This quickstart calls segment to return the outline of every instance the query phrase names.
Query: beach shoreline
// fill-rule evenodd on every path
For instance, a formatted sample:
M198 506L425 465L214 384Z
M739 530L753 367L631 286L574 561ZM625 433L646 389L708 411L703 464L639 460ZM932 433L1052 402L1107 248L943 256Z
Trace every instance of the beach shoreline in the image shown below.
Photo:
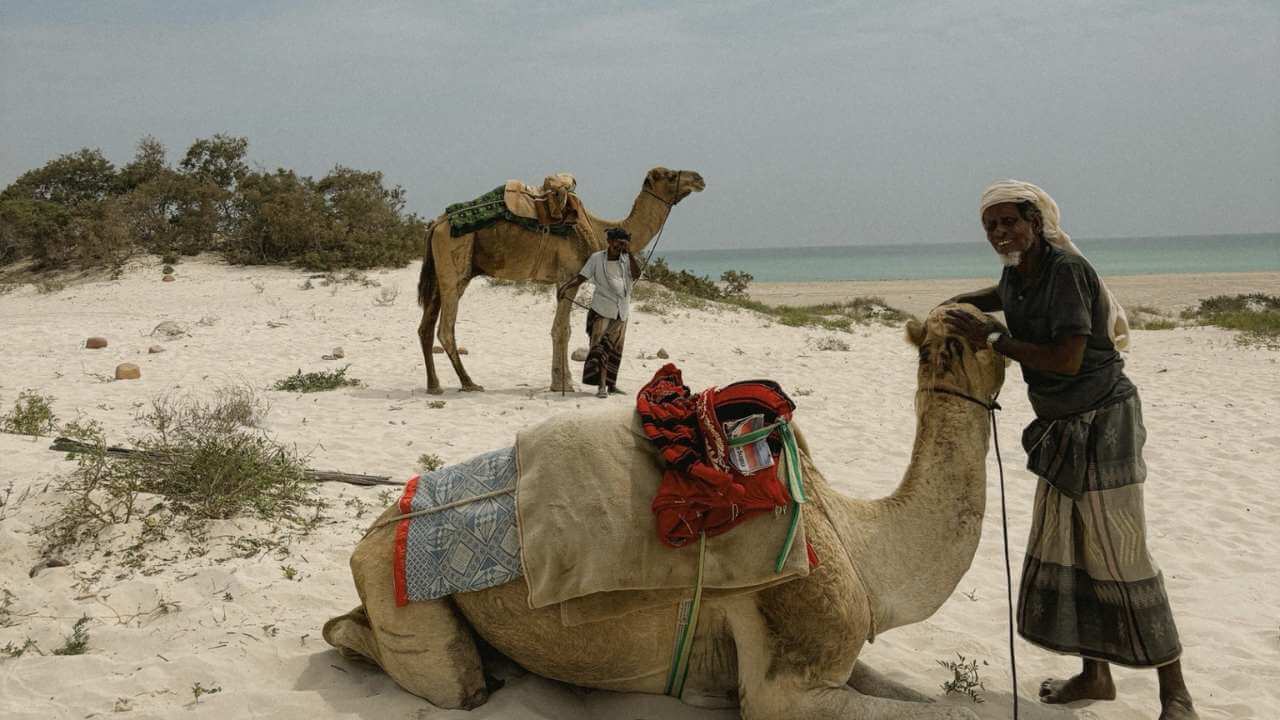
M964 279L937 279L850 281L753 282L749 289L750 299L772 305L807 305L839 302L857 297L873 296L882 298L888 305L920 317L942 301L957 294L993 285L998 279L998 269L994 269L991 277ZM1103 278L1125 307L1140 305L1153 307L1172 314L1197 305L1199 300L1213 296L1255 293L1280 294L1280 272L1261 272L1131 275Z

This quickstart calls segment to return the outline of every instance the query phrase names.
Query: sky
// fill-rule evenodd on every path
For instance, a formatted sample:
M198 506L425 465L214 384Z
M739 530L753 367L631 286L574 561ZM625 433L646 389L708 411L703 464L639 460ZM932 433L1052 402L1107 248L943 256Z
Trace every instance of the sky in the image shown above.
M0 2L0 186L60 154L91 146L123 166L145 134L161 139L175 163L193 140L219 133L248 137L251 165L321 177L336 165L383 172L388 183L405 187L409 209L427 218L515 177L536 184L550 172L573 172L587 208L604 217L624 217L650 166L700 171L707 189L678 205L669 220L662 250L983 241L976 205L986 183L1012 176L1041 184L1062 206L1064 228L1076 238L1280 232L1280 3L1275 0L1048 2L552 2L203 2Z

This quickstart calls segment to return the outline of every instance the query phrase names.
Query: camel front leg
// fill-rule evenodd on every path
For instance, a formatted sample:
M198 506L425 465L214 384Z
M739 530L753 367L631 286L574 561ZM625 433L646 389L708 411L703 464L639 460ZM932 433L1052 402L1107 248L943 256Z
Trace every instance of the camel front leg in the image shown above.
M551 331L552 343L552 375L550 391L555 392L576 392L571 375L568 356L568 347L570 335L570 321L573 301L577 288L574 288L568 296L559 300Z
M820 720L977 720L977 716L967 708L924 704L863 695L847 684L853 675L855 647L846 658L836 654L805 658L801 665L795 656L774 657L774 653L784 652L753 600L748 597L740 608L727 613L737 651L739 696L742 720L787 720L793 718ZM830 637L830 632L815 626L815 635L827 635L811 639L816 646Z
M932 703L933 699L902 684L888 678L868 666L860 659L855 665L853 672L847 684L861 694L881 698L920 703Z

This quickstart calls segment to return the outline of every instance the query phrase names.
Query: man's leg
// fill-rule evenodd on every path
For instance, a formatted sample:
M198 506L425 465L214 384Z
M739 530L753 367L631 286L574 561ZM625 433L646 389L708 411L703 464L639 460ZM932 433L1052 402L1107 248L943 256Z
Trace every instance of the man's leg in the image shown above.
M1039 694L1041 702L1055 704L1068 703L1084 699L1111 700L1115 699L1115 689L1108 663L1088 659L1084 659L1081 673L1065 680L1052 678L1045 680L1040 687Z
M1186 686L1182 675L1180 660L1158 668L1159 692L1162 710L1159 720L1197 720L1199 716L1195 711L1189 691Z

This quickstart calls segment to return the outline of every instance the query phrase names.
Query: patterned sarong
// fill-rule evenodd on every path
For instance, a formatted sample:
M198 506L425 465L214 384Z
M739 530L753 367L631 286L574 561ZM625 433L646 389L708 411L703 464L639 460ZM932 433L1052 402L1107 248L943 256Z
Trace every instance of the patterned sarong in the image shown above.
M1098 410L1087 430L1083 491L1076 500L1040 477L1035 498L1033 521L1023 568L1018 609L1018 633L1027 640L1048 650L1134 667L1157 667L1177 660L1182 652L1160 570L1147 551L1143 495L1146 467L1141 455L1145 437L1140 400L1136 394Z
M590 347L583 368L582 382L586 385L599 386L601 382L601 371L604 370L607 389L615 389L623 350L627 323L623 320L607 318L600 315L591 309L587 316L587 331L590 337Z
M517 475L514 446L489 452L410 480L399 502L401 515L453 505L446 509L398 521L396 527L393 578L397 605L402 606L411 601L430 600L457 592L479 590L499 585L522 576L519 535L516 528L514 491Z

